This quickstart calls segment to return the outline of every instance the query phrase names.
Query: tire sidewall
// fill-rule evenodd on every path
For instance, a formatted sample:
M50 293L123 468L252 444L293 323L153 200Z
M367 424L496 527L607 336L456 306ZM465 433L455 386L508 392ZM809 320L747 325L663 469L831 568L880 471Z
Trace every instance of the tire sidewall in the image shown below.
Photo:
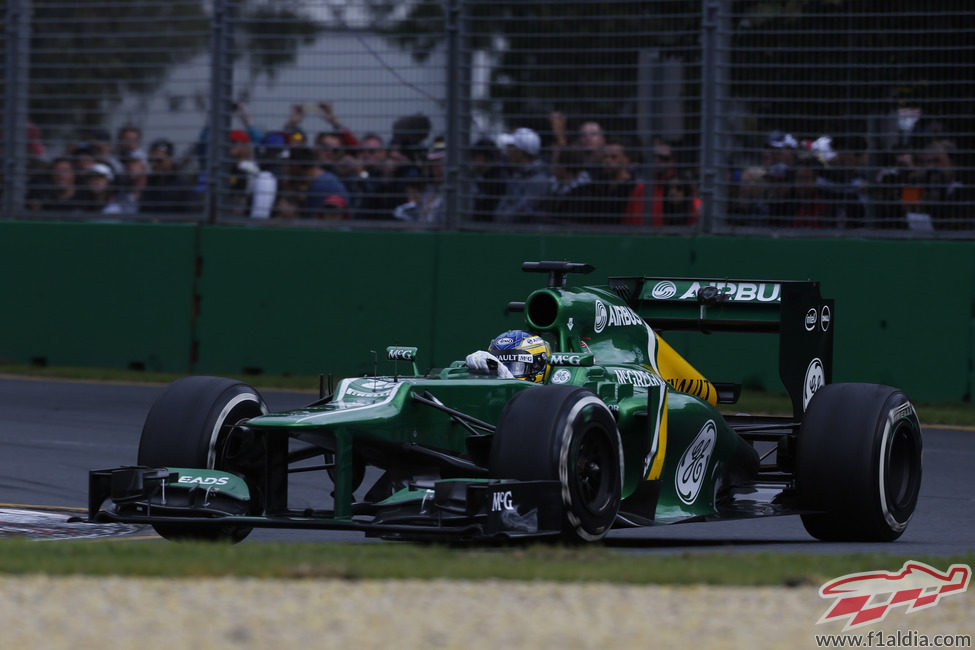
M244 419L267 413L267 406L258 392L248 385L234 380L216 377L197 376L180 379L170 384L151 407L144 424L138 452L138 464L147 466L222 469L217 449L225 425L238 423ZM200 529L192 526L176 524L152 524L156 531L163 537L174 541L197 540L241 542L251 531L250 527L232 526ZM260 500L251 499L252 514L258 514ZM255 477L244 477L253 493Z
M495 477L522 480L559 480L566 538L593 542L603 537L615 521L622 489L623 467L622 444L615 420L608 408L594 393L582 387L549 385L527 388L514 395L506 405L499 420L491 452L490 469ZM612 456L611 480L607 483L608 499L594 511L585 504L573 468L582 435L587 430L591 431Z
M875 477L872 483L875 490L874 496L884 523L895 537L903 533L912 518L919 494L922 470L922 453L920 425L914 408L903 393L897 392L889 397L882 410L886 415L878 425L875 455ZM905 485L898 489L896 473L901 462L909 464Z
M799 507L820 512L803 514L803 522L810 533L823 540L891 541L903 534L916 506L921 477L921 434L919 421L912 405L904 393L893 387L869 384L832 384L819 389L810 403L800 433L797 475ZM899 468L906 474L907 483L897 490L896 477L890 474Z
M254 416L267 413L267 406L258 392L247 384L229 379L203 376L183 378L172 383L152 406L144 424L138 454L138 464L150 466L171 466L221 469L216 455L218 440L223 427Z
M623 461L621 440L612 415L604 403L594 394L589 393L580 397L553 429L553 452L557 453L557 464L563 505L566 515L566 519L576 536L585 541L596 541L605 536L615 520L618 509L622 487ZM602 440L596 440L612 457L618 469L607 477L606 482L612 481L612 485L605 486L608 493L595 510L585 503L578 481L574 480L573 467L585 435L594 435Z

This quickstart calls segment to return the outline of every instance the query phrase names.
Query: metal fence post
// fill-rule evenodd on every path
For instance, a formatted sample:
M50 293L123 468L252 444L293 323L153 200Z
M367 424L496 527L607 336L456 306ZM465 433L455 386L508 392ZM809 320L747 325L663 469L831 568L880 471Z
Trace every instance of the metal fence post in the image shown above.
M234 10L237 0L214 0L211 33L211 65L209 122L208 127L206 172L207 184L207 221L214 224L223 213L226 202L224 161L229 155L228 139L231 126L233 95L233 69L232 54Z
M702 203L698 231L704 233L710 233L713 228L714 200L717 171L716 166L716 92L717 74L716 67L717 59L716 55L719 0L703 0L702 6L701 39L702 46L701 95L701 180L700 191Z
M718 7L715 19L714 53L713 58L714 72L713 97L714 107L712 115L714 167L714 172L708 219L708 232L714 233L716 215L721 210L721 216L726 216L728 208L728 183L725 177L729 170L729 116L730 106L728 91L730 87L731 53L731 12L729 8L729 0L714 0Z
M461 105L464 95L462 87L463 69L461 50L464 0L447 0L445 22L447 45L446 117L446 160L444 184L444 197L446 212L446 228L455 229L459 223L460 189L461 135Z
M32 13L31 0L10 0L6 3L5 28L5 77L3 131L4 138L3 155L3 197L2 216L13 219L23 209L26 186L26 137L28 109L31 19Z

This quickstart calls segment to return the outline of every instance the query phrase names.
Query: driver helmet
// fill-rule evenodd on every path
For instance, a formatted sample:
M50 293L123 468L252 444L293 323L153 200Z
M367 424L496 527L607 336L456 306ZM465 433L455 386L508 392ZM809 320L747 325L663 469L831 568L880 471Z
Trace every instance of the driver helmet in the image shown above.
M541 382L545 379L548 368L547 363L551 350L550 345L542 337L520 330L511 330L501 334L492 340L488 351L518 379L525 379L535 382Z

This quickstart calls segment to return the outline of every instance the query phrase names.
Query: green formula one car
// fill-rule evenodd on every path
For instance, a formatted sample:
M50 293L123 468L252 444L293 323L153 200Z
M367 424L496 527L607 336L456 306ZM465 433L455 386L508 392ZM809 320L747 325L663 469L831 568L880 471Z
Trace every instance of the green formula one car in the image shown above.
M494 367L499 360L529 366L539 355L491 350L485 373L462 361L422 374L416 370L417 349L390 346L386 356L412 372L341 379L333 392L298 410L270 414L259 392L237 380L192 376L172 383L151 408L143 428L136 466L91 471L88 521L151 524L163 537L241 540L255 527L355 530L389 539L501 540L539 536L595 542L615 528L799 513L808 532L822 540L892 541L903 533L914 512L921 480L922 432L912 403L898 389L874 384L830 384L835 304L819 295L818 283L629 277L611 277L605 285L567 286L568 275L591 273L592 266L567 262L525 262L522 270L548 274L548 284L508 308L523 313L528 345L542 348L543 363L524 381ZM757 332L778 336L780 375L793 403L792 417L722 416L718 405L734 403L741 387L708 381L658 334L670 330ZM289 508L289 476L312 471L322 478L324 501L313 508Z

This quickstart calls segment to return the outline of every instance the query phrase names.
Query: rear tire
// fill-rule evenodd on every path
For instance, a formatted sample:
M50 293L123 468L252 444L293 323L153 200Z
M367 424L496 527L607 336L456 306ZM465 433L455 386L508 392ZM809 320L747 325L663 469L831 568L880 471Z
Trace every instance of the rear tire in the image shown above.
M802 515L803 525L812 536L825 541L893 541L903 534L915 509L921 482L922 442L920 425L914 408L904 393L892 387L870 384L830 384L819 389L810 402L799 435L797 455L797 484L800 507L821 512Z
M229 435L234 426L248 419L267 413L266 403L255 389L239 381L216 377L196 376L180 379L170 384L149 410L143 429L138 454L138 464L155 467L179 467L214 469L235 473L246 479L251 492L251 503L253 507L260 503L257 483L254 477L254 463L263 459L263 450L254 439ZM247 527L196 527L158 524L153 526L162 537L172 540L242 541L253 529Z
M622 445L613 415L602 400L582 387L549 385L520 390L506 405L499 420L492 445L489 464L492 476L522 480L557 480L561 483L562 505L564 514L563 538L573 541L597 541L607 534L616 519L622 490Z

